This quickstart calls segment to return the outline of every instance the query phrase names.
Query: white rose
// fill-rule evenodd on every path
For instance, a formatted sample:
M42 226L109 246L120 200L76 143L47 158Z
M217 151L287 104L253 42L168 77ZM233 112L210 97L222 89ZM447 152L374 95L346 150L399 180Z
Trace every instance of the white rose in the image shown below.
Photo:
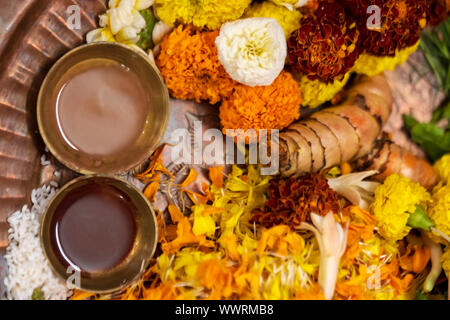
M251 86L268 86L275 80L284 67L285 60L287 52L287 47L283 29L275 19L258 17L254 18L243 19L223 24L220 30L220 33L215 42L218 49L218 56L220 61L231 78L241 83Z

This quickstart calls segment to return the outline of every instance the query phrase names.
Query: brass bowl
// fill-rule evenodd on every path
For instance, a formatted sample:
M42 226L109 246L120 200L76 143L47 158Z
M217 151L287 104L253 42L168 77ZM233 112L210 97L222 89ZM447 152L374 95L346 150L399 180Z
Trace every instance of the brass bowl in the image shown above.
M85 291L101 293L108 293L120 290L138 280L145 271L148 264L156 249L158 235L157 222L155 214L151 205L144 195L135 187L131 184L121 179L115 177L95 175L93 176L83 176L73 180L64 186L53 198L50 202L42 218L40 233L41 244L44 252L54 272L65 281L77 288ZM115 187L127 195L136 208L136 235L134 243L131 250L128 255L121 263L110 269L103 272L98 272L85 275L79 272L80 282L73 281L75 273L73 269L69 269L58 257L51 242L51 224L56 209L64 198L72 191L93 181Z
M168 91L159 73L145 54L120 44L105 42L99 42L81 46L69 52L56 62L47 75L40 89L37 104L37 115L39 130L46 145L52 154L63 164L73 170L82 174L108 174L125 172L134 168L146 160L156 148L163 137L168 124L170 109ZM71 68L84 61L98 58L107 59L117 62L126 66L139 77L151 102L142 132L135 142L119 152L106 156L93 156L73 149L65 140L58 127L57 116L55 110L55 91L61 86L65 73Z

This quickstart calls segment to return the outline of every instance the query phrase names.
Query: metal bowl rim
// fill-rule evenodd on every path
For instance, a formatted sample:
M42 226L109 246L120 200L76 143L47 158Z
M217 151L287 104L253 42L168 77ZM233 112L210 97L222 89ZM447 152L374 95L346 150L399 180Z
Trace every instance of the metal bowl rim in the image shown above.
M143 152L141 157L137 157L136 161L124 169L121 169L107 174L118 174L125 173L143 163L157 148L164 136L168 126L170 114L170 96L166 85L158 69L143 52L133 49L126 45L120 43L103 41L85 44L74 48L65 54L55 62L47 73L40 87L37 100L37 109L36 113L39 132L43 140L45 145L49 150L52 155L66 167L78 173L85 175L106 174L86 169L76 167L67 159L58 153L50 142L43 124L43 110L42 101L45 87L46 87L54 70L70 56L81 50L85 49L92 46L103 46L103 45L120 47L140 56L154 70L156 75L162 86L164 103L167 107L162 125L163 129L158 132L156 139L158 142L153 148L149 148L147 152Z
M53 264L48 255L45 243L46 243L46 237L44 237L44 222L48 215L49 209L53 203L57 200L62 193L75 184L79 183L80 181L89 180L95 178L105 178L114 180L131 188L144 202L151 213L152 222L155 228L154 243L153 247L146 263L139 273L137 273L135 277L124 284L118 285L117 287L106 290L96 290L95 293L111 293L120 290L136 281L144 273L156 251L156 249L158 242L158 225L155 212L150 202L136 186L120 177L106 174L97 174L93 175L86 175L75 178L67 183L53 195L46 207L44 212L41 217L41 222L39 230L40 243L44 255L51 269L55 275L64 281L68 280L59 273ZM85 290L82 286L76 289Z

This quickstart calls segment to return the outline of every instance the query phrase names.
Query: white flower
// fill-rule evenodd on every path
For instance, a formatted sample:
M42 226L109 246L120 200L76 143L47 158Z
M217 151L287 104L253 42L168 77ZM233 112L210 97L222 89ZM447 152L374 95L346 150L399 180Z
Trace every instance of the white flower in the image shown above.
M154 45L158 45L161 42L165 35L172 31L173 28L167 25L162 21L158 21L155 25L152 34L152 40Z
M223 24L220 30L220 33L215 42L218 49L218 56L220 61L231 78L241 83L251 86L266 86L272 83L283 69L287 52L287 47L283 29L275 19L269 18L256 17L254 18L243 19Z
M155 0L136 0L136 2L135 6L137 10L142 10L147 9L152 6Z
M333 212L329 211L324 217L314 213L311 214L312 225L303 221L297 228L299 230L307 230L312 231L315 235L319 244L320 253L321 255L318 282L322 289L325 299L329 300L333 298L339 267L339 263L340 259L344 253L347 245L348 223L343 227L335 220Z
M370 204L374 199L374 192L376 188L380 183L372 181L364 181L364 179L370 176L374 175L378 173L375 169L370 171L365 171L347 174L336 178L329 178L328 183L331 189L332 189L340 195L344 197L348 200L353 204L358 206L365 210L367 210Z
M108 5L109 8L114 8L118 6L120 2L120 0L109 0Z
M130 7L127 5L122 5L123 1L118 7L110 9L107 13L109 16L110 27L113 34L117 34L121 29L127 26L132 26L134 23L137 15L135 14L141 15L136 11L134 10L132 6Z
M139 12L139 11L142 6L142 1L130 0L111 0L109 4L110 8L105 15L101 16L100 20L100 24L104 26L109 25L111 32L115 35L119 33L123 28L132 28L136 29L136 33L139 33L140 30L144 28L146 24L145 20ZM124 32L130 32L129 30ZM141 6L138 5L141 3Z
M107 41L110 42L114 42L115 40L110 30L106 28L98 28L100 29L95 29L91 31L86 35L86 39L87 43L98 42L103 42Z
M139 52L144 53L155 66L153 51L147 52L135 44L141 39L139 34L146 25L146 21L139 11L147 9L153 5L154 0L109 0L108 4L109 8L105 14L99 16L99 21L101 28L95 29L89 32L86 36L87 43L107 41L112 42L119 42L127 45L131 48Z
M87 42L106 41L117 41L128 44L134 44L138 42L140 37L139 36L140 31L146 26L146 22L142 15L139 12L139 10L147 9L153 4L154 0L109 0L109 10L104 14L99 16L99 23L102 28L94 30L88 33L87 38Z
M131 7L137 10L144 10L149 8L153 5L154 1L155 0L109 0L108 5L110 9L119 7L120 6L125 6L129 8Z
M102 27L107 27L109 24L109 15L105 13L105 14L100 15L99 18L99 25Z
M127 42L134 43L138 42L140 37L138 33L139 31L140 30L129 26L127 26L123 28L116 34L116 37L117 41L122 42Z

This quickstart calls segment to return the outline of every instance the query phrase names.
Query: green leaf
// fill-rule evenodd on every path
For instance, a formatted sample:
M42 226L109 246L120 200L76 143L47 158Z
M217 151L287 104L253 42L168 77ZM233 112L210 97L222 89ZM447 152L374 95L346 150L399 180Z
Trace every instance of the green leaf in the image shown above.
M450 120L450 98L449 100L443 107L443 112L442 119L446 119Z
M416 119L409 115L403 115L403 119L405 127L407 131L411 131L413 127L419 123Z
M426 294L422 292L418 291L416 291L416 300L428 300L428 298Z
M436 123L444 119L446 119L450 120L450 100L449 100L436 109L433 113L431 122Z
M137 43L138 46L145 50L147 49L151 49L153 46L152 35L154 27L156 23L156 19L154 15L152 10L148 9L143 10L139 11L140 13L143 17L146 22L146 25L139 34L140 38L138 42Z
M438 143L437 139L441 139L444 135L444 130L436 125L435 124L425 123L420 123L416 125L412 129L411 133L412 137L417 143L421 143L430 142Z
M431 160L435 161L441 157L446 152L442 148L441 144L444 139L444 130L436 125L432 123L419 123L412 128L411 132L411 136L414 141L420 145Z
M445 93L449 94L450 92L450 62L447 67L447 71L446 78L444 84L444 88L443 88Z
M443 138L440 144L441 149L445 152L450 152L450 131L449 131L445 133Z
M33 290L31 298L33 300L45 300L45 297L44 293L40 287L38 287Z
M447 95L450 94L450 19L448 19L437 27L423 32L420 43L420 47L430 68L436 76L442 88Z

